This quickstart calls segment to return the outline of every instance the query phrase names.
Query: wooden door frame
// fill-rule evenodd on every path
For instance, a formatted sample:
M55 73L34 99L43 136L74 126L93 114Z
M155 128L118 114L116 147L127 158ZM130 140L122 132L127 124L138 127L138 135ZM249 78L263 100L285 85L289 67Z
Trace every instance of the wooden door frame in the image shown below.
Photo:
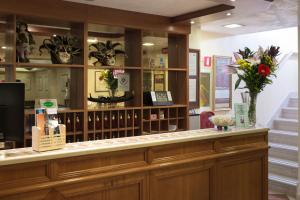
M200 81L200 49L189 49L189 53L196 53L197 55L197 67L196 76L193 76L189 75L189 80L192 79L196 79L196 102L190 102L189 100L189 107L190 109L199 108L200 106L200 87L199 89ZM189 65L188 67L190 67ZM189 71L189 68L188 69Z

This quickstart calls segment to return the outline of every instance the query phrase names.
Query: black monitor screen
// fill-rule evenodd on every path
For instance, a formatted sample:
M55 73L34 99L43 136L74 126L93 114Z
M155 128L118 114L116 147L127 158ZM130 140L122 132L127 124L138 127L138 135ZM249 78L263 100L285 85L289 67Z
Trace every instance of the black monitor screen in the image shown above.
M24 83L0 83L0 133L4 133L5 141L16 141L16 147L22 147L24 142L24 98L25 94L24 89L25 88Z

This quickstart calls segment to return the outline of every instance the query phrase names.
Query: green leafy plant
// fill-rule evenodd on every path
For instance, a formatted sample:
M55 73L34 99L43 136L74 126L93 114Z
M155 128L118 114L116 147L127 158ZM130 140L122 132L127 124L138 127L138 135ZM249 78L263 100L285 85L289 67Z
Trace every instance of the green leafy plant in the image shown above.
M248 89L250 93L254 93L258 94L263 90L265 86L272 83L271 77L276 76L275 73L278 64L276 58L279 54L279 47L272 46L264 51L261 47L257 52L252 52L247 46L244 51L240 50L235 55L237 67L237 71L238 79L235 85L235 89L238 89L241 81L245 81L245 87L239 89L244 89L244 88Z
M122 55L126 55L124 51L120 49L115 49L119 46L121 46L121 44L119 43L113 43L113 42L109 40L105 42L107 43L100 42L93 44L89 45L90 49L95 49L95 51L91 51L89 54L89 58L95 58L98 60L92 64L97 65L95 64L99 63L103 66L111 66L115 65L116 61L116 55L120 54Z
M81 52L81 48L76 47L78 43L78 39L75 37L54 35L56 36L53 36L49 39L45 39L39 49L39 50L42 55L43 51L43 49L47 50L50 54L51 56L51 60L53 64L72 63L73 61L73 56L78 56Z
M113 72L113 70L104 70L101 74L99 78L99 80L104 80L107 85L109 90L110 90L113 97L115 96L116 91L118 87L118 79L115 78Z
M272 83L272 77L276 77L275 73L278 67L278 63L276 59L279 54L279 47L272 46L264 51L262 47L259 48L257 52L253 52L247 47L243 48L245 49L233 54L237 62L230 66L236 67L236 72L238 79L235 84L235 89L248 89L249 95L250 95L249 116L250 123L255 124L256 120L256 103L257 95L264 90L267 85ZM242 81L245 83L245 86L241 88L239 87Z

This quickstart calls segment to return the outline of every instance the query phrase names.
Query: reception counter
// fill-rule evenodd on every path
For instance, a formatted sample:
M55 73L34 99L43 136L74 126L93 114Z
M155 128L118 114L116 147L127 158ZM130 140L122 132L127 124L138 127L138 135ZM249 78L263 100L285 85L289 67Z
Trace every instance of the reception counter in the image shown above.
M29 148L17 149L2 151L0 161L0 199L25 200L45 199L108 200L248 200L267 200L268 188L267 180L268 170L268 143L267 139L268 129L256 128L258 129L235 129L225 132L219 132L212 129L198 130L133 137L75 143L66 145L64 149L40 153L33 151Z

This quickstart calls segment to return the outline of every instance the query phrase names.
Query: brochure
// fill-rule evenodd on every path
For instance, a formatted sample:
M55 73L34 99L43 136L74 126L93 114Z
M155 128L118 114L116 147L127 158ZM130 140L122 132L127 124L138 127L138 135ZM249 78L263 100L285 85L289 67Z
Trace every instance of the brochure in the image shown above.
M236 127L239 128L248 128L249 126L248 109L249 108L248 104L244 103L235 103L234 106L235 113L235 117Z

